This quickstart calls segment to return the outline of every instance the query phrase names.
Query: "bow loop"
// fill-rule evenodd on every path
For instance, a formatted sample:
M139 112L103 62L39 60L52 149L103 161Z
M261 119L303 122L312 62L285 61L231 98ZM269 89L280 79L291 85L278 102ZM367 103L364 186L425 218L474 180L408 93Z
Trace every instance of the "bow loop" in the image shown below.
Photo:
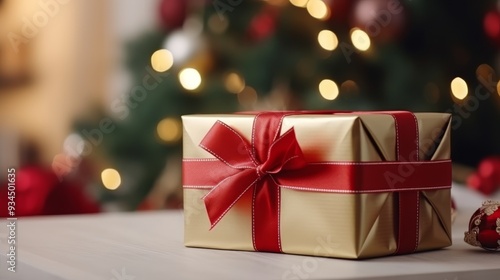
M258 165L252 154L249 142L237 132L226 124L220 121L217 121L208 132L199 145L205 150L229 166L236 169L249 169L254 168Z
M269 149L267 158L265 162L259 166L259 170L264 173L270 174L274 174L278 173L283 170L289 170L298 169L304 167L306 164L302 151L296 139L295 132L293 128L291 128L280 137L272 143Z
M302 168L306 165L304 157L296 138L293 128L288 131L271 143L267 151L262 151L262 147L252 147L261 155L267 153L267 157L263 163L257 162L252 153L251 148L247 140L236 131L218 120L204 138L200 144L200 146L230 167L239 170L237 173L223 180L203 197L212 229L218 222L247 191L265 176L276 174L284 170L290 170Z

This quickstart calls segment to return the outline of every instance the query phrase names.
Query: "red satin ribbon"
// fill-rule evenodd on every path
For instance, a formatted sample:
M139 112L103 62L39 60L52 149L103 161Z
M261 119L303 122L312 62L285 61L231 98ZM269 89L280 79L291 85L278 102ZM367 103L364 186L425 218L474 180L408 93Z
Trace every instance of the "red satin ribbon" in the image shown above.
M450 176L445 174L451 174L451 165L449 160L440 161L400 162L325 162L308 163L301 169L289 171L283 171L277 176L272 176L280 187L298 190L317 192L346 193L372 193L442 189L450 187ZM183 180L184 188L197 189L212 189L223 180L239 172L217 159L211 160L183 159L183 169L187 171L183 173Z
M297 142L293 128L279 136L282 118L285 113L265 113L255 116L251 145L233 129L218 120L199 145L228 166L239 171L218 183L204 198L212 229L225 214L249 189L253 187L252 217L253 225L253 244L256 251L282 252L279 237L279 205L280 189L273 178L278 178L283 171L300 169L306 165L302 152Z
M398 218L398 254L412 252L418 244L418 212L419 190L425 190L449 188L451 184L451 161L434 161L418 162L418 133L418 129L415 116L408 112L372 112L392 115L395 119L397 140L396 151L399 162L336 162L306 163L292 128L280 136L281 122L285 115L311 113L309 112L270 112L258 114L255 118L251 144L231 127L219 121L212 127L199 145L215 156L218 160L194 160L184 159L183 164L183 188L212 188L204 199L212 229L247 191L253 191L252 212L253 245L256 251L281 252L279 225L280 187L310 191L354 193L387 192L399 191L399 205ZM199 170L210 170L210 172L199 172Z
M417 190L398 192L398 204L397 241L397 249L395 254L406 254L416 251L419 243L419 224L420 192ZM396 149L397 161L403 161L406 159L415 161L419 161L419 135L417 118L411 112L389 112L393 117L395 121L396 145ZM451 172L446 174L451 174Z

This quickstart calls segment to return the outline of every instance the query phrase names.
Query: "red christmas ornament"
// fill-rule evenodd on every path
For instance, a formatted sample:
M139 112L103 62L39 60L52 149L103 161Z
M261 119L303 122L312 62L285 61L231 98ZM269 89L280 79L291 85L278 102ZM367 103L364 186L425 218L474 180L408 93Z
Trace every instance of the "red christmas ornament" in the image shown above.
M31 216L38 215L69 214L94 213L101 211L99 205L87 196L83 191L82 187L78 182L64 180L60 181L56 174L52 170L43 168L38 166L27 166L16 170L16 178L15 182L7 182L7 186L0 186L0 204L5 205L13 199L16 203L15 212L15 216ZM12 216L7 207L5 207L0 210L0 216L4 217ZM15 185L15 195L9 192L8 186Z
M44 169L37 166L28 166L16 170L15 193L16 208L15 215L20 216L43 215L44 213L45 203L46 199L59 182L57 176L48 169ZM7 187L0 188L0 201L4 199L8 199ZM3 211L0 213L3 217L9 214ZM3 205L7 205L6 201Z
M325 4L329 7L330 13L330 19L333 21L342 22L346 21L349 17L351 13L352 8L354 1L348 0L324 0Z
M488 38L494 43L498 46L500 46L500 12L495 10L487 13L486 14L483 21L483 25L484 31Z
M490 157L481 161L481 162L478 167L478 172L482 177L487 178L493 182L496 186L500 186L500 157Z
M483 248L487 250L500 250L500 202L490 201L486 201L471 217L468 230L465 234L464 241L470 245Z
M365 31L373 40L380 41L391 41L398 38L402 34L405 29L406 23L406 10L404 6L400 1L388 0L360 0L355 6L353 10L352 25Z
M481 175L477 173L473 173L467 178L467 182L466 182L469 187L470 188L475 190L487 196L492 194L495 192L496 188L492 181L487 179L487 178L482 177Z
M249 38L253 41L260 41L272 35L276 28L276 11L270 8L266 8L252 19L249 26L248 33Z
M500 157L490 157L481 161L478 167L477 172L470 175L467 179L467 185L471 188L476 190L486 195L490 195L496 191L497 191L500 186Z
M187 1L183 0L161 0L159 9L160 15L160 19L162 27L168 30L178 28L182 26L186 18L187 14Z

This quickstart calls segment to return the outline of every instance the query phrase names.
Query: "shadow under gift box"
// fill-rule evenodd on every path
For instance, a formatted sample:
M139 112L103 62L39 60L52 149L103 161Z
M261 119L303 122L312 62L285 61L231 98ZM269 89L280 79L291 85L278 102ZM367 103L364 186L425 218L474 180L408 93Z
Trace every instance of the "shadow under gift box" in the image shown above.
M280 249L284 253L355 259L392 255L397 251L398 213L398 192L362 193L344 193L305 191L280 187L279 226ZM281 134L294 127L297 141L307 162L368 162L397 161L395 120L391 115L374 113L358 114L310 114L285 116L282 121ZM252 191L247 191L212 230L203 199L213 186L196 186L185 184L192 173L209 174L216 171L208 169L192 170L183 170L184 191L185 245L189 247L197 247L254 251L252 228ZM418 245L416 251L423 251L451 246L450 185L442 189L420 191L418 207ZM183 116L183 162L214 160L214 156L198 145L217 121L225 123L250 142L255 115L193 115ZM450 115L437 113L415 113L418 123L419 160L427 161L450 160ZM411 172L412 166L406 166L399 175L404 177L406 172Z

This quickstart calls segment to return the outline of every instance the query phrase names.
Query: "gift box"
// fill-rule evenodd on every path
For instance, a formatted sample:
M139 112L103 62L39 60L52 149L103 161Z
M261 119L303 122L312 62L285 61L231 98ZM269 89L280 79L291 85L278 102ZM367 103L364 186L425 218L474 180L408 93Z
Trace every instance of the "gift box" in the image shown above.
M223 115L183 115L183 176L185 231L184 246L235 250L258 251L356 259L417 252L441 248L451 245L451 206L450 115L437 113L383 112L270 112Z

